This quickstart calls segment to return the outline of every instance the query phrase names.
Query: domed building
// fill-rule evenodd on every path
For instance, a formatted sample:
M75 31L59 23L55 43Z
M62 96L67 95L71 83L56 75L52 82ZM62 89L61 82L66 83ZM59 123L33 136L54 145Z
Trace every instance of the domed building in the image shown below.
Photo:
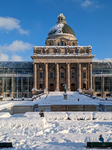
M82 89L83 90L87 90L85 91L92 89L92 60L94 56L91 53L92 48L89 44L89 46L80 46L78 45L78 41L73 30L67 23L65 20L65 16L61 12L57 18L58 20L55 25L49 31L48 36L46 40L46 46L34 46L34 54L30 57L33 59L34 71L34 87L35 91L38 90L44 90L44 92L51 91L63 91L64 86L62 85L66 84L67 86L67 90L70 91L74 91Z

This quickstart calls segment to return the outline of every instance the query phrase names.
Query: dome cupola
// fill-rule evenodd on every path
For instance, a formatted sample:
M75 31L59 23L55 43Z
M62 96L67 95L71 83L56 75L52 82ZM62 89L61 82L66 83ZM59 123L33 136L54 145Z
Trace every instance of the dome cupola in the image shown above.
M57 18L58 20L55 25L56 26L54 26L49 30L48 37L49 38L53 36L59 35L57 36L62 35L69 35L70 37L70 35L75 37L75 34L73 30L70 26L68 26L66 21L65 20L65 15L64 17L63 13L60 13Z

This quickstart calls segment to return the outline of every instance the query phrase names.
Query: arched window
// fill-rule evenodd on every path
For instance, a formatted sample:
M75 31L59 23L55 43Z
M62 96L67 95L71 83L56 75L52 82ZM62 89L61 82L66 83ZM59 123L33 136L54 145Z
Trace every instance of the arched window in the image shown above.
M65 83L61 83L61 86L65 85L63 84Z
M73 84L72 82L71 86L75 86L74 82Z
M73 46L75 46L75 43L73 43Z
M59 47L59 42L58 45Z
M40 88L42 88L42 84L40 84Z
M50 86L54 86L53 82L52 84L51 82Z
M50 41L49 46L51 46L51 42Z

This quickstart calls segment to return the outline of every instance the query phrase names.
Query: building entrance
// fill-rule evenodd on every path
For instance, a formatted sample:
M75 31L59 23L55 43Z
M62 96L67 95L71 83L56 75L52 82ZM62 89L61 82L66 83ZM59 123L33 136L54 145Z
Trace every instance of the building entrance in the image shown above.
M50 85L50 91L54 91L54 84L52 82Z
M75 91L75 84L73 82L71 85L71 91Z
M60 90L61 91L65 90L64 89L64 85L63 87L64 83L61 83Z

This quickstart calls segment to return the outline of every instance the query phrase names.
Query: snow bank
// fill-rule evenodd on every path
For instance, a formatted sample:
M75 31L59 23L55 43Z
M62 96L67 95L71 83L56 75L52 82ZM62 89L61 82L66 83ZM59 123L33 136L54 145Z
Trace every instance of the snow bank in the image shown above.
M93 114L93 118L96 120L112 120L112 112L94 112Z
M58 112L44 112L44 118L47 120L65 120L69 117L68 116L66 112L60 112L62 113ZM32 118L33 117L40 118L39 112L26 112L24 115L24 116Z
M12 117L3 119L1 117L0 121L1 123L0 124L0 128L3 127L8 127L6 126L18 128L21 127L27 127L27 125L30 129L31 126L40 127L44 127L46 123L46 119L42 117L37 119L33 118L21 117Z
M0 118L9 118L11 116L10 113L6 112L0 112Z
M92 112L68 112L68 117L72 120L92 120L93 116L92 117Z
M60 112L62 113L58 112L46 112L44 113L45 115L46 120L67 120L68 116L66 112Z

